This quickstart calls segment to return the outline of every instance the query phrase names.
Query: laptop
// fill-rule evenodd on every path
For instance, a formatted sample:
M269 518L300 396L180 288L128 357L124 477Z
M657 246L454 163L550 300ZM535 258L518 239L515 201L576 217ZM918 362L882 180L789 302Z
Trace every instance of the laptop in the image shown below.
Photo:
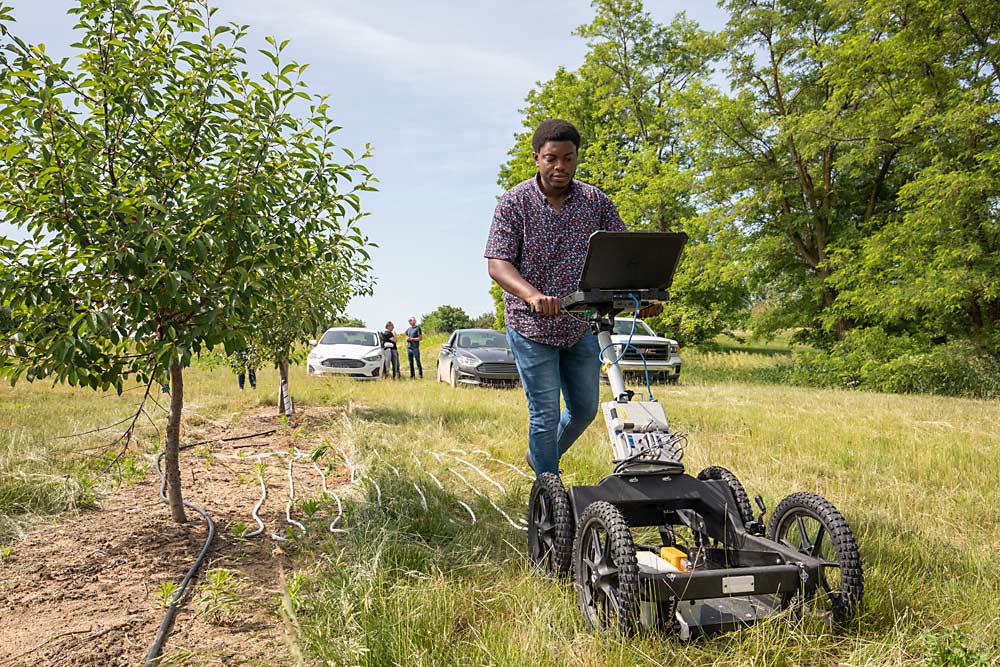
M670 287L683 248L688 238L684 232L622 232L596 231L590 236L587 255L579 281L579 290L639 290L666 289Z

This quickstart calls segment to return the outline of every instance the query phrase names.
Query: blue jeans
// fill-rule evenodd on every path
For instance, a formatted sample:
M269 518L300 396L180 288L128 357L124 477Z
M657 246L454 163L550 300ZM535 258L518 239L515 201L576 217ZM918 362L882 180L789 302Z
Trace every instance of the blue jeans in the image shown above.
M408 359L411 379L414 377L414 362L416 363L416 367L419 373L419 377L422 378L422 367L420 357L419 347L414 348L408 347L407 351L408 353Z
M590 331L579 341L567 349L532 341L508 327L508 339L528 402L529 422L528 454L538 476L545 472L558 473L559 460L593 420L597 411L600 391L599 378L600 369L599 346L596 336ZM565 408L560 414L560 390L565 404Z
M256 378L255 369L250 368L245 375L241 370L237 374L238 385L241 390L244 389L245 380L248 376L251 387L254 389L256 388Z

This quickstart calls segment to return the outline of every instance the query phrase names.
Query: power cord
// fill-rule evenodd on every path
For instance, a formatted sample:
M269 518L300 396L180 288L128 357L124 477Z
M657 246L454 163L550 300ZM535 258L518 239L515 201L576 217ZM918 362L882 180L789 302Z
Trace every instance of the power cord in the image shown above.
M639 355L643 365L647 392L650 402L655 401L652 391L647 362L642 351L631 343L634 334L640 308L640 301L633 293L628 294L635 304L631 327L628 339L622 347L620 352L615 360L611 363L616 364L622 360L626 351L630 348L634 350ZM619 345L616 343L612 343L600 349L599 354L599 359L603 360L603 354L606 349Z

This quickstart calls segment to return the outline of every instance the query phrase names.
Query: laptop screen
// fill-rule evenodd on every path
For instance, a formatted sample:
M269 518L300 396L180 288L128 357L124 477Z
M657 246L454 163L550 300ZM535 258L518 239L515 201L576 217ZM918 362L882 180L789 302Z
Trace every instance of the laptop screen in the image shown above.
M579 281L579 290L626 290L665 289L670 286L683 248L688 238L684 232L621 232L597 231L590 236L587 256Z

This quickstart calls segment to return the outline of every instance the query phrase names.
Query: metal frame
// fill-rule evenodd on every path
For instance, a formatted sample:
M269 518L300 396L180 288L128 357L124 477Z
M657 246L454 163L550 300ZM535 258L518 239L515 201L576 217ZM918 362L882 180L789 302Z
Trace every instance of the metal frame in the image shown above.
M807 596L815 592L823 561L764 537L760 519L743 525L733 489L723 480L700 480L686 474L680 460L661 460L630 465L617 456L620 446L615 439L617 432L608 424L618 469L595 485L571 487L568 491L576 525L591 502L605 501L618 508L630 528L654 526L660 527L689 525L696 540L690 552L698 564L688 572L654 572L639 568L640 599L647 603L691 603L676 611L675 625L686 640L695 631L703 632L727 630L775 612L782 604L778 600L801 591ZM636 405L617 364L610 337L616 312L636 306L632 294L597 290L575 293L563 299L562 306L568 311L584 315L597 334L615 402L621 406ZM667 300L666 290L633 291L638 302ZM689 611L699 600L706 603L697 613ZM637 551L656 548L637 544Z

